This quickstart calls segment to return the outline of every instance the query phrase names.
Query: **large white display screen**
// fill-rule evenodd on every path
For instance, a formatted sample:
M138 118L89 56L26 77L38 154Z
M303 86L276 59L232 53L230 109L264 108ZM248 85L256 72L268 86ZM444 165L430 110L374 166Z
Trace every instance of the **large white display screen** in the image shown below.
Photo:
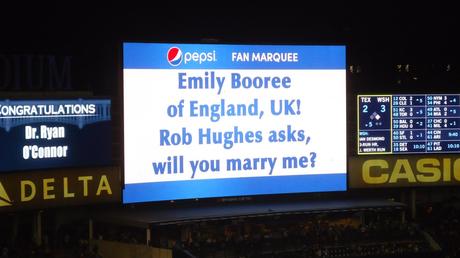
M346 63L344 46L254 45L123 43L124 164L125 186L123 197L124 203L232 196L335 191L346 190Z

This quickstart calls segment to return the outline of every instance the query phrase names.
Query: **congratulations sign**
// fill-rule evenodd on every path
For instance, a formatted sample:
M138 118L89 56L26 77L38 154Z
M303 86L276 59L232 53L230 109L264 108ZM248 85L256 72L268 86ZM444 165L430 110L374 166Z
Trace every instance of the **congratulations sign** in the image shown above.
M0 171L6 171L94 165L107 165L111 163L111 129L110 125L111 115L110 100L88 100L78 99L76 100L8 100L0 101Z

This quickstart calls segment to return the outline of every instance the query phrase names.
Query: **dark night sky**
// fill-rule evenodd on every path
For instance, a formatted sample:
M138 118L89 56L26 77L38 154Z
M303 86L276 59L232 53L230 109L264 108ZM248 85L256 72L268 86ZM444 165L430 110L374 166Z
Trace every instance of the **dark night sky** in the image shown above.
M126 1L126 3L94 4L72 4L72 1L35 1L36 3L23 3L16 3L1 9L1 19L2 41L18 42L24 40L29 44L33 41L62 41L74 43L90 41L129 39L160 40L177 40L196 41L202 38L215 37L227 42L320 43L332 43L341 42L363 46L375 45L397 48L411 46L416 47L420 46L427 47L431 45L452 47L458 32L459 18L455 7L437 3L410 5L384 1L384 5L377 3L361 4L350 4L345 1L338 3L325 1L321 4L312 4L306 1L300 5L271 6L258 8L223 2L216 9L190 8L173 6L158 8L154 6L154 2L148 2L142 5L135 1Z
M191 6L186 6L179 2L160 7L153 2L128 1L121 3L114 1L105 4L80 1L15 1L0 8L0 53L47 53L86 57L93 57L94 66L107 67L106 63L115 63L110 59L116 52L117 45L124 40L139 41L166 41L194 43L207 38L217 39L222 43L327 44L345 44L347 48L348 64L361 64L373 73L381 70L381 66L394 66L394 64L458 64L460 40L458 38L460 20L457 9L451 4L437 2L411 4L398 1L369 1L365 4L348 1L335 2L331 1L271 4L261 3L247 7L247 3L227 2L214 3L214 9Z

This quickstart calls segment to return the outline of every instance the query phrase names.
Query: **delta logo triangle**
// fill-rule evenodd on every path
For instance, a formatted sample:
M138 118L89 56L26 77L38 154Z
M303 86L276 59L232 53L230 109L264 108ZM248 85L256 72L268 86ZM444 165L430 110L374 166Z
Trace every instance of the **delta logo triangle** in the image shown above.
M8 206L12 206L12 203L6 191L1 182L0 183L0 207Z

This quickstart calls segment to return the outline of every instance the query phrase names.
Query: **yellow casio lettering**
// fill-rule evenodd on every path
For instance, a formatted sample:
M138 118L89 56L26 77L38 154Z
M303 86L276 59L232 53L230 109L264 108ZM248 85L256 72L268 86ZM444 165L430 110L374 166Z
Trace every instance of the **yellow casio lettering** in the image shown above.
M394 162L383 159L374 159L366 160L362 165L362 178L365 184L396 184L401 182L414 184L419 183L430 183L460 181L460 159L442 158L444 159L430 158L423 158L412 162L407 159L398 159Z

